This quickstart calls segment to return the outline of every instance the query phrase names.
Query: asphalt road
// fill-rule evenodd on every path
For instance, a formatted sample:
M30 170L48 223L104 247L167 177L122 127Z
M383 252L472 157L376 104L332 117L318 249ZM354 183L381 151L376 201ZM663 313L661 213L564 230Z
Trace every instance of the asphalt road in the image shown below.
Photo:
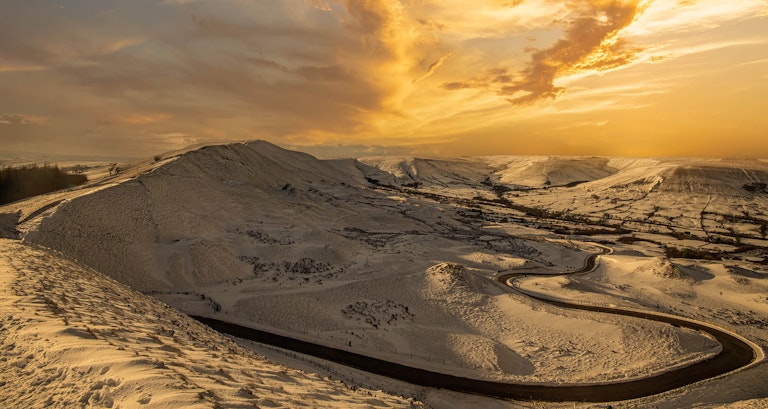
M727 373L747 365L756 360L757 354L748 343L729 333L707 324L650 312L637 311L605 306L588 306L543 298L522 292L528 296L557 307L626 316L656 321L709 333L723 346L721 352L710 359L644 379L596 385L545 385L506 383L466 378L412 367L246 327L207 317L191 316L197 320L220 332L309 355L380 375L419 385L506 399L563 402L607 402L631 399L657 394ZM530 272L503 275L496 279L508 286L516 278L538 274ZM567 274L583 273L595 267L597 254L588 258L583 269Z

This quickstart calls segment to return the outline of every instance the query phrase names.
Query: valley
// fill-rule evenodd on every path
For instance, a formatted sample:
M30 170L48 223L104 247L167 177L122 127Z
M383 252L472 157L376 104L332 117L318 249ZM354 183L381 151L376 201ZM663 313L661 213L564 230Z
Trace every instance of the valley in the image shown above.
M768 392L759 380L766 372L761 351L768 343L768 241L765 236L768 196L761 189L768 180L768 163L755 160L640 159L555 157L487 157L439 159L380 157L324 160L259 141L174 152L122 167L119 172L74 189L1 206L10 235L73 260L188 314L198 315L399 364L465 378L525 385L592 385L638 381L709 360L720 352L720 344L700 330L641 319L566 309L530 297L561 300L578 304L647 311L708 323L746 339L756 350L756 362L737 372L627 401L627 405L677 407L680 401L710 407L765 400ZM447 399L445 391L371 377L365 386L415 398L432 407L461 407L471 398ZM305 365L265 347L249 346L286 365ZM498 277L537 272L514 281L513 290L498 281ZM488 398L487 404L515 407L516 402ZM360 378L352 369L335 368L349 378ZM618 401L593 395L588 402Z

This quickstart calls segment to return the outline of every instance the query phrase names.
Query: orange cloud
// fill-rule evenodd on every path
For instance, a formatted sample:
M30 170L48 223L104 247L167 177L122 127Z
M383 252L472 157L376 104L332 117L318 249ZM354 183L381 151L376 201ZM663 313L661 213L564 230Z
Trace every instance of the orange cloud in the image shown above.
M612 1L602 0L582 0L569 4L570 14L576 16L567 19L563 37L547 48L534 50L526 67L516 73L504 68L489 69L483 74L466 81L458 81L443 83L442 88L448 90L455 90L473 88L494 90L514 105L528 105L544 99L553 99L565 92L565 88L554 85L557 79L564 76L587 71L603 71L627 65L636 59L643 48L631 44L620 36L622 31L633 23L645 8L643 0ZM517 5L521 2L515 2L511 5Z
M151 124L168 120L170 118L167 114L149 113L132 113L130 114L124 115L119 118L118 117L118 121L126 124L137 125Z
M550 132L552 140L573 138L569 124L603 124L597 130L619 134L654 125L657 117L677 105L691 108L678 116L696 117L684 126L734 133L728 126L741 126L742 132L763 133L766 47L765 0L476 0L470 6L463 0L353 0L243 1L163 0L159 5L139 2L129 8L93 2L80 14L63 14L54 9L30 7L24 2L0 2L0 104L7 114L0 117L4 145L15 142L55 150L86 146L91 150L149 152L192 141L262 138L296 143L387 144L430 146L466 138L466 143L496 152L504 134L511 149L522 139ZM745 96L729 104L708 105L694 90L720 88L719 100L732 93ZM32 112L52 118L36 126L21 126L22 119L8 116L10 112ZM715 119L720 112L746 112L727 121ZM727 72L713 81L703 77ZM587 125L576 128L587 136ZM72 143L87 137L85 144Z
M348 60L356 60L350 64L356 72L356 77L372 90L377 97L375 110L358 113L366 116L365 126L371 130L376 131L392 117L405 115L403 108L404 102L413 91L416 84L434 73L448 57L445 53L423 72L423 61L433 58L425 50L432 41L426 34L432 30L438 30L435 25L424 24L413 14L408 3L397 0L342 0L348 15L342 18L345 27L361 40L365 53L346 56Z
M430 65L426 73L413 81L414 85L426 79L433 75L449 58L453 57L454 53L449 53L439 58L437 61Z
M0 113L0 125L21 126L36 125L44 123L48 119L40 116L28 115L24 115L12 113L8 114Z
M555 79L564 74L584 70L605 70L628 64L635 59L638 49L630 47L619 38L620 31L630 25L641 12L640 1L590 1L578 7L579 15L570 21L563 37L549 48L534 52L528 66L519 73L521 77L513 84L502 87L498 94L512 97L509 101L515 105L525 105L544 99L553 99L566 90L553 84Z

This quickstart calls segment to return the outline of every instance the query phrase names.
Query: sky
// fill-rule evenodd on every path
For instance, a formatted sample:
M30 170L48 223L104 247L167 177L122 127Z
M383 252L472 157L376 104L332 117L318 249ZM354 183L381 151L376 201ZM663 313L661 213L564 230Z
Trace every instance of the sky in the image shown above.
M768 157L768 0L153 0L11 0L0 2L0 151L143 157L196 144L262 139L292 148L361 156L392 153L431 156L494 155L566 155Z

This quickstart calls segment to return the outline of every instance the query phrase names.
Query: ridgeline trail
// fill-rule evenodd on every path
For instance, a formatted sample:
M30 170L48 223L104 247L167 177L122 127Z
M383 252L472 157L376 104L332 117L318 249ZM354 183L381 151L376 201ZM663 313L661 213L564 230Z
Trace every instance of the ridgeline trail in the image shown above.
M632 317L666 323L708 333L718 341L723 348L718 354L708 359L647 378L601 384L581 384L547 385L497 382L456 376L404 365L347 351L250 328L212 318L192 315L197 320L220 332L327 360L372 373L418 385L506 399L561 402L607 402L633 399L657 394L721 375L749 365L762 355L760 351L741 338L718 327L701 322L659 313L627 309L611 306L584 305L530 294L516 287L514 281L525 276L556 276L550 273L541 273L526 271L500 275L496 279L508 287L524 295L545 303L564 308ZM592 271L596 267L598 254L592 254L586 260L583 268L559 275L579 274Z

